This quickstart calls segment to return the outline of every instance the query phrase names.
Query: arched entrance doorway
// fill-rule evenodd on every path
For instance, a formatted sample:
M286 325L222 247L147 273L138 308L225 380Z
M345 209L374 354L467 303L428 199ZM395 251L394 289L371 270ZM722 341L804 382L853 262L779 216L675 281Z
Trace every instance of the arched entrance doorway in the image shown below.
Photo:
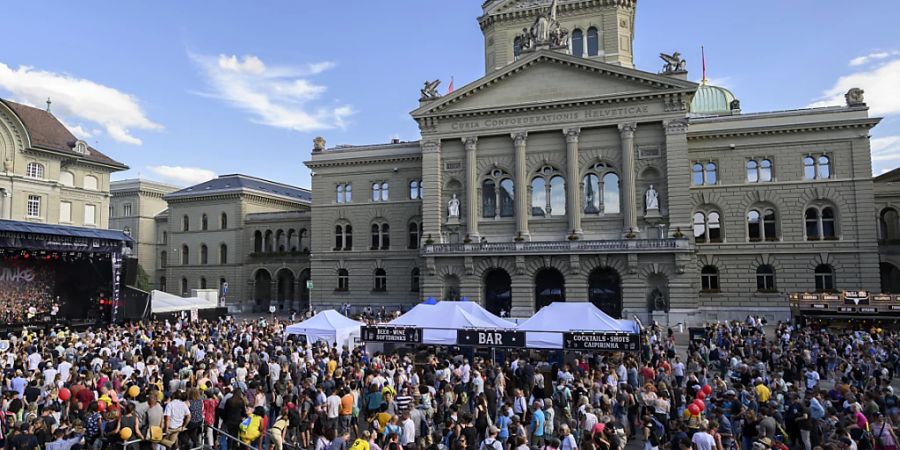
M553 302L565 302L565 280L563 275L556 269L550 268L546 268L539 271L535 277L535 311L537 311Z
M621 278L617 272L611 268L597 268L591 272L588 281L588 294L590 302L595 306L607 314L614 318L621 318L623 305L622 300Z
M286 308L290 309L294 296L294 275L288 268L282 268L277 273L277 295L278 310L283 312Z
M460 282L459 278L455 275L450 275L444 276L444 300L453 301L460 301Z
M511 302L512 296L511 283L511 279L508 273L502 269L492 269L484 276L484 304L486 309L496 315L501 315L501 311L505 311L508 315L511 310Z
M882 262L884 263L880 263L881 287L881 293L900 294L900 269L890 263Z
M267 311L271 300L271 285L272 281L271 274L265 269L258 269L254 276L254 299L258 310Z
M310 291L308 287L308 283L311 279L310 270L305 268L299 275L299 311L305 311L309 310L310 306Z

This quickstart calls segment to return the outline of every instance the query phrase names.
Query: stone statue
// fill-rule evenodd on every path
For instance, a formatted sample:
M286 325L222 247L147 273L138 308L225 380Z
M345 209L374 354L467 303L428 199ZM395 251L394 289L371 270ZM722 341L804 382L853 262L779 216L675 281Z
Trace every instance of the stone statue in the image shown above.
M522 33L514 37L514 48L519 52L532 49L541 46L556 49L568 47L569 39L569 31L565 28L561 27L557 18L558 0L553 0L547 10L542 10L538 12L534 22L530 28L523 28Z
M13 160L10 158L6 158L3 163L5 172L8 173L12 172L13 168Z
M451 218L459 218L460 214L460 202L455 193L454 193L448 203L448 216Z
M682 59L680 53L676 51L671 55L660 53L660 57L665 63L661 73L666 74L677 73L686 71L686 61Z
M669 312L669 305L668 300L660 289L658 287L653 289L649 296L649 307L652 313L654 311L658 311Z
M858 106L865 106L864 94L864 90L857 88L851 88L845 95L846 104L851 107Z
M320 152L325 150L326 148L326 141L323 137L319 136L318 136L313 139L313 151L316 152Z
M437 91L438 86L439 86L441 82L439 79L432 81L425 81L424 86L420 91L421 95L420 100L430 100L435 99L440 97L440 95Z
M735 99L731 101L729 106L732 111L739 111L741 108L740 100L739 99Z
M645 194L645 198L646 210L659 210L659 196L653 185L651 184Z

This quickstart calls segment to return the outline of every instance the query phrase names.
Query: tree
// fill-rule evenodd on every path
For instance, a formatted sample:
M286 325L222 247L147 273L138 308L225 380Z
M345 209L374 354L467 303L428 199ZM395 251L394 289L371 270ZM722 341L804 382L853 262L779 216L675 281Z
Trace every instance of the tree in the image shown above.
M137 266L137 271L135 281L135 287L141 290L146 291L150 291L151 287L150 282L150 277L145 271L139 263Z

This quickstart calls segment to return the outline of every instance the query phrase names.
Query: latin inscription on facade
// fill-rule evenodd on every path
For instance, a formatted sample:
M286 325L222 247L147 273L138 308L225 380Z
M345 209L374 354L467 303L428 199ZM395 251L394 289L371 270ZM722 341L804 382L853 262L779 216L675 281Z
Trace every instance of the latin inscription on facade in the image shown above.
M514 127L536 126L555 123L573 122L636 116L650 113L648 105L627 106L595 109L581 111L572 111L517 117L494 117L470 121L453 122L449 127L454 131L465 131Z

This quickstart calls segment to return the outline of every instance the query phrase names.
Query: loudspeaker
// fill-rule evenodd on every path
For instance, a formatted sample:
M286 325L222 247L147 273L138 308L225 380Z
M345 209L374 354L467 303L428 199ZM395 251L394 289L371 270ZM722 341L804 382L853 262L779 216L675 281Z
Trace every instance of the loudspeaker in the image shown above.
M129 257L124 257L122 264L122 278L123 285L134 286L136 282L136 278L137 272L138 262L137 258Z

